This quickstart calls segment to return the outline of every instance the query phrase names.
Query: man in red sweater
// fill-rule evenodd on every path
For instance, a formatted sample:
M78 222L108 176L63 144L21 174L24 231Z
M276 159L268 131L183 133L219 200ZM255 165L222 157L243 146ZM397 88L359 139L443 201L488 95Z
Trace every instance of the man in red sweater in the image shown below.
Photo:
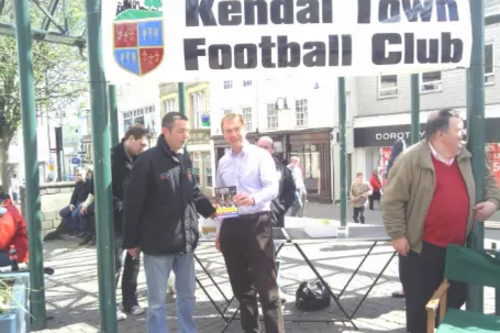
M442 282L445 264L446 246L450 244L464 245L475 221L486 221L500 206L500 190L488 166L485 171L485 189L482 202L475 203L475 183L472 172L471 155L464 146L463 138L465 134L463 121L455 110L445 109L431 115L426 126L426 139L404 151L396 161L391 171L381 200L384 224L389 235L392 239L392 245L399 254L400 266L400 276L406 296L406 309L407 331L411 333L426 333L426 318L425 305ZM464 284L452 281L448 296L448 306L459 309L465 300L466 288Z
M9 266L10 262L9 256L10 246L13 245L17 252L18 262L21 263L27 262L29 257L28 246L28 239L26 226L26 222L17 208L12 202L9 195L4 194L0 194L0 267Z

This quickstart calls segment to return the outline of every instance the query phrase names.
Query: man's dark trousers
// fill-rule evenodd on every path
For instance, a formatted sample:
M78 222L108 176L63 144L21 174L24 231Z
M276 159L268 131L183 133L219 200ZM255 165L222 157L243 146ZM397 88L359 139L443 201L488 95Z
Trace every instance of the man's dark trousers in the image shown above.
M285 333L281 303L276 278L275 252L271 220L268 212L254 214L242 215L237 218L228 219L224 220L220 232L220 244L234 294L240 303L241 309L241 324L245 333L255 333L260 332L259 326L257 300L257 292L259 295L263 313L266 333Z
M423 241L422 250L420 254L410 251L407 256L399 256L400 263L399 267L400 271L400 279L402 283L406 298L406 311L407 331L411 333L426 333L426 312L425 307L427 303L443 281L445 264L446 249ZM464 304L466 295L466 285L460 282L450 281L450 288L448 292L447 305L449 307L458 309Z
M120 275L123 267L122 286L122 303L125 312L129 312L132 308L134 306L138 305L137 296L137 281L140 268L140 258L135 259L127 252L123 263L123 256L126 251L123 247L123 235L122 228L117 228L117 224L115 222L115 242L114 246L115 254L115 286L118 287ZM114 210L114 219L121 224L122 218L122 212L120 211Z

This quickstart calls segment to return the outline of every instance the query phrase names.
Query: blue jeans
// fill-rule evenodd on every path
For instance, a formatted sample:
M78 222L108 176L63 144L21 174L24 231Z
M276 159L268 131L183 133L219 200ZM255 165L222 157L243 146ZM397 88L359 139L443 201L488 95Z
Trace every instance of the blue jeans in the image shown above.
M11 263L10 259L9 254L4 251L0 250L0 267L6 267L11 265Z
M168 329L165 310L166 306L166 299L167 283L171 270L175 272L176 306L179 330L180 333L196 333L197 329L193 314L195 303L195 296L196 286L194 260L194 254L190 253L183 255L177 255L155 256L144 254L144 265L146 277L148 306L147 317L147 333L167 333Z
M75 210L71 211L69 206L65 207L59 211L59 214L68 225L72 231L88 231L89 227L88 226L88 217L80 214L81 203L77 203Z
M292 205L290 212L290 216L295 217L302 217L302 210L303 206L302 199L302 190L296 190L295 195L295 199Z

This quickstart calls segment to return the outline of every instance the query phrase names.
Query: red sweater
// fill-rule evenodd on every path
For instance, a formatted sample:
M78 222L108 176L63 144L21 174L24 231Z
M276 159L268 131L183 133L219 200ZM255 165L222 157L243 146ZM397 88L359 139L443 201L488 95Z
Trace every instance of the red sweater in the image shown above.
M373 190L374 191L378 191L380 190L382 186L378 177L374 175L372 175L370 179L370 184Z
M14 245L16 250L17 250L18 262L22 263L28 261L29 257L27 232L26 223L20 212L9 200L6 205L7 213L6 213L0 217L0 250L8 253L10 249L10 245Z
M456 161L450 166L443 163L432 157L435 173L436 184L433 196L425 221L423 240L434 245L441 247L445 247L449 244L463 245L465 243L468 217L469 211L469 199L466 186Z

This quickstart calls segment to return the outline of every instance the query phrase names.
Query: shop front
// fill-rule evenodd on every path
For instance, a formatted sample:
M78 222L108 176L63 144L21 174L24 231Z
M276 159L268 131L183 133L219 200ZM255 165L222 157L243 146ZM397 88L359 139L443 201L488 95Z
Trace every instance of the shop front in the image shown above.
M248 133L247 140L251 143L255 143L261 136L268 136L273 139L275 146L275 157L284 164L288 166L291 156L295 156L299 157L304 180L308 195L308 200L331 203L331 150L330 148L331 128L323 129L265 133ZM222 136L212 136L214 143L216 168L219 161L229 148Z
M354 146L356 154L362 155L357 158L358 163L357 168L364 171L366 175L370 175L373 170L377 170L382 180L384 177L386 168L390 155L392 146L397 139L404 139L408 147L411 143L411 125L407 124L395 125L372 127L354 128ZM493 172L500 186L500 131L497 130L500 128L500 118L488 118L486 122L486 153ZM420 127L421 138L424 138L425 130L425 122Z

